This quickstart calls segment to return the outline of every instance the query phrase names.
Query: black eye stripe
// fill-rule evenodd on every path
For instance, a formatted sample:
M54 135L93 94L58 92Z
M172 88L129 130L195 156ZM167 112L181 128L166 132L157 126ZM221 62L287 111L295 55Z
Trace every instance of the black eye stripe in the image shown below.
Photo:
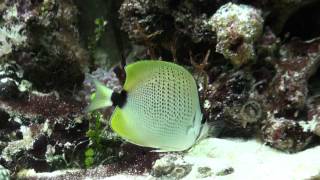
M127 100L127 92L124 90L123 89L120 93L116 92L113 92L111 98L111 100L113 104L113 106L117 106L121 108L126 104Z

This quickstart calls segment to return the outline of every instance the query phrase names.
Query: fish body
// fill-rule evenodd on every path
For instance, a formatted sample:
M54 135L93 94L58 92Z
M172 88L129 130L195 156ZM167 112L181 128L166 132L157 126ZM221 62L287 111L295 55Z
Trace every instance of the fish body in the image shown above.
M196 141L199 137L202 126L202 114L200 108L199 98L196 83L193 77L187 70L180 66L169 62L148 60L150 61L139 61L129 65L125 68L126 74L126 80L124 84L123 91L116 96L111 90L97 82L96 83L97 89L95 98L89 108L91 110L109 106L114 99L122 99L121 105L116 107L110 120L111 128L124 139L134 144L146 147L156 148L162 151L181 151L190 148Z

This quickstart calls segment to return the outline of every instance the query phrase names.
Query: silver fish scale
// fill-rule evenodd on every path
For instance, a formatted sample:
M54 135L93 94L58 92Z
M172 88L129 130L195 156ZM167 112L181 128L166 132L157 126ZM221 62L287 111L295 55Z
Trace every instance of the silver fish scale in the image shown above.
M132 90L128 95L128 106L130 106L137 114L138 119L137 120L138 124L136 124L146 135L150 135L150 138L159 138L163 139L165 138L169 139L184 138L190 126L192 126L195 112L196 101L194 97L198 97L193 89L196 88L193 79L187 77L191 76L183 71L178 71L169 66L160 66L153 69L155 73L152 73L152 76L146 77L145 76L144 83Z

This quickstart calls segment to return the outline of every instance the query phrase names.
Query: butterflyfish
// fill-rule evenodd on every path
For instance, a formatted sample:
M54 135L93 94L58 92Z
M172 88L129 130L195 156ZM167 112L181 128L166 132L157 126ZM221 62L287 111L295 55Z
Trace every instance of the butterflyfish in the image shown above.
M115 106L115 109L111 117L110 122L111 128L121 137L131 143L141 146L155 148L160 151L181 151L186 150L193 146L203 133L205 128L205 123L202 123L202 116L196 82L191 74L183 67L173 63L163 61L151 60L143 60L125 66L126 77L122 92L114 92L110 89L98 81L94 81L96 88L95 95L91 103L88 107L89 111L111 106Z

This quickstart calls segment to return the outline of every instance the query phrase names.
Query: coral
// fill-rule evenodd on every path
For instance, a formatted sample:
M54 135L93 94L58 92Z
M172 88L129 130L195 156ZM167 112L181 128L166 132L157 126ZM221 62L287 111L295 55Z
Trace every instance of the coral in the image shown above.
M231 3L227 3L219 8L216 12L207 23L212 26L212 30L216 32L217 38L216 52L223 54L226 59L230 59L233 64L237 66L244 64L251 60L255 58L255 52L254 43L258 40L262 33L263 23L264 21L261 15L261 11L250 6L244 5L239 5Z

